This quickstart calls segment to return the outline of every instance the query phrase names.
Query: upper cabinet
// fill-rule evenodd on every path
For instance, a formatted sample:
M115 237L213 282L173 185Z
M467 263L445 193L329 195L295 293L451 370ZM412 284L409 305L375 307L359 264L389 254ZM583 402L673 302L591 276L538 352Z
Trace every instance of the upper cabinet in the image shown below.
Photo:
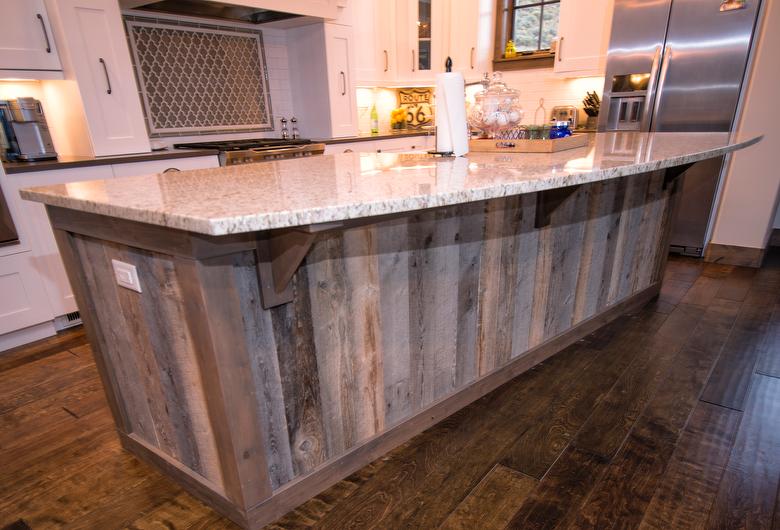
M560 5L559 32L554 68L555 73L567 77L578 77L604 74L611 27L614 0L590 0L586 2L579 0L561 0Z
M307 118L300 124L300 132L304 137L323 138L353 136L357 134L357 111L355 99L355 47L352 27L338 24L320 23L290 29L288 33L288 51L293 99L296 103L296 113Z
M62 78L62 67L46 8L43 0L3 0L2 5L2 15L0 19L0 70L8 77L43 79ZM58 72L52 76L44 72Z
M49 3L56 34L68 52L62 56L69 64L68 73L77 81L82 100L95 156L150 152L150 146L119 7L115 0L59 0Z
M356 85L362 86L434 84L436 74L442 72L448 55L453 61L453 70L462 72L468 81L478 81L489 68L492 50L493 0L361 0L354 3L354 26L356 47Z
M445 3L445 14L447 32L445 39L444 57L450 56L453 61L453 70L462 72L467 82L480 81L484 73L492 69L490 62L492 51L492 37L494 21L493 9L495 2L491 0L451 0Z
M443 54L445 47L445 39L449 32L445 25L445 0L397 0L397 65L397 80L425 82L432 81L437 73L443 71L445 58Z
M375 86L394 81L397 77L396 0L362 0L352 3L356 66L355 70L356 82L357 86Z

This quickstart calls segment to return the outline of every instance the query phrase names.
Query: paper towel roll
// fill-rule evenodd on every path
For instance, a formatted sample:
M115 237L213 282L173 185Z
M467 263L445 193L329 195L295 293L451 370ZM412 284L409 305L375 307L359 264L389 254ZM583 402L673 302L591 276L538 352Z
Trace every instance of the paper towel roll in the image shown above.
M461 73L457 72L437 73L435 94L436 102L436 126L437 140L436 151L441 152L451 152L456 156L462 156L468 153L468 128L466 118L465 89L465 82Z

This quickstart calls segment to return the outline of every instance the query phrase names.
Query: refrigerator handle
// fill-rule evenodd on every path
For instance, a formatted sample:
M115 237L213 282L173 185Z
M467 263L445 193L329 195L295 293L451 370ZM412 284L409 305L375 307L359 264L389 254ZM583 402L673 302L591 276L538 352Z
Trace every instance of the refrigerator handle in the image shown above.
M656 93L655 90L658 77L658 72L661 55L662 46L656 46L650 72L650 76L645 98L645 103L642 115L642 131L648 131L649 129L652 116L651 112Z
M668 70L673 54L671 46L667 46L663 58L661 66L661 70L659 78L656 97L654 99L654 105L652 119L655 122L660 107L661 101L660 101L663 91Z

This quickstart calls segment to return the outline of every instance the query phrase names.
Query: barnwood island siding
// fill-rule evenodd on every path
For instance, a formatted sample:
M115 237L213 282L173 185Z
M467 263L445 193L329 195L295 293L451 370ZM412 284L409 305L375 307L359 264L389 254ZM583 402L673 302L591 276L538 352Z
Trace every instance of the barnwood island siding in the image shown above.
M750 145L759 139L737 140L725 134L595 134L588 147L551 154L473 153L459 160L416 154L348 154L37 188L23 191L24 198L45 203L86 324L123 447L154 465L228 517L251 529L264 525L384 453L626 311L645 303L658 293L667 253L669 228L683 171L691 163ZM142 293L116 285L112 259L137 266Z

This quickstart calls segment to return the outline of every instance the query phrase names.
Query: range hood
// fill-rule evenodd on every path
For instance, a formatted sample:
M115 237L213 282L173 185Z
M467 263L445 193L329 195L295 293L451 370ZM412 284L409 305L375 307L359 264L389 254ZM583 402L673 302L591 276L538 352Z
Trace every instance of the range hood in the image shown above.
M146 1L131 0L123 2L123 7L129 7L139 10L190 16L211 18L258 24L262 24L300 17L301 15L253 7L230 4L207 0L166 0Z

